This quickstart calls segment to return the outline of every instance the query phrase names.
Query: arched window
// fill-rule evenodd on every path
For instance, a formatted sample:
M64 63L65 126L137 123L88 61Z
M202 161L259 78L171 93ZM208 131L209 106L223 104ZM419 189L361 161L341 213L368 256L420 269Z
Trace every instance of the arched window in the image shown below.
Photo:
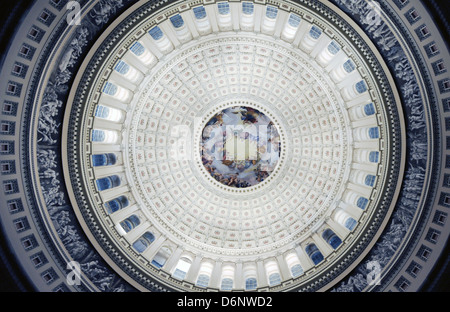
M133 67L129 65L125 62L121 60L120 61L119 60L114 68L114 70L126 79L131 81L135 83L136 82L143 78L141 73L138 71Z
M334 40L332 41L331 41L329 45L327 47L328 52L333 55L335 55L340 51L340 47L339 44L337 44Z
M354 229L357 223L357 221L351 217L347 218L344 225L345 225L345 227L351 231Z
M314 25L313 25L310 30L309 33L310 37L314 39L318 39L322 33L321 29Z
M152 64L155 60L156 59L154 55L151 52L147 50L141 42L137 41L130 47L130 51L143 63L148 66Z
M155 240L155 236L150 232L146 232L136 241L133 244L133 248L139 253L141 253L146 250L149 245Z
M91 140L94 142L104 142L106 137L105 132L103 130L99 130L95 129L92 131Z
M111 214L115 212L128 206L129 205L129 201L127 197L122 195L116 198L105 203L105 207L108 214Z
M108 95L113 96L117 93L118 89L118 87L114 84L110 82L106 82L105 86L104 84L103 93L104 93Z
M214 266L213 263L207 260L203 260L201 265L199 271L196 283L197 286L202 287L208 287Z
M299 26L301 19L298 15L294 14L290 14L288 21L288 23L291 27L296 28Z
M355 88L358 93L361 94L367 91L368 89L366 84L365 81L362 80L357 83L356 82Z
M106 82L102 90L104 94L108 95L117 99L120 101L124 101L124 102L130 99L130 91L127 90L111 82Z
M220 2L216 5L218 5L218 10L220 15L226 15L230 14L230 7L228 2Z
M114 68L115 71L123 75L125 75L129 72L130 68L130 66L126 63L124 61L120 60L120 62L119 60Z
M270 287L271 286L279 285L281 282L281 277L279 273L274 273L270 275L268 279Z
M367 207L369 201L368 199L363 197L359 197L356 203L356 206L363 210Z
M224 291L231 291L233 288L233 279L231 278L223 278L221 284L221 290Z
M159 27L160 26L156 26L149 30L149 32L150 36L156 41L157 41L163 38L164 35L162 31Z
M375 175L368 174L365 178L364 183L366 186L373 187L375 183L376 177Z
M117 156L113 153L106 153L104 154L100 154L92 155L92 165L95 167L104 166L108 166L115 165L117 161Z
M303 275L303 269L301 265L299 264L295 264L297 265L292 266L290 270L291 270L291 275L295 278L301 275L302 273Z
M175 278L180 280L184 280L189 270L192 263L192 260L189 258L185 256L181 258L180 258L178 262L172 275Z
M336 249L342 242L342 240L330 229L326 229L322 234L323 239L334 249Z
M207 14L205 8L202 6L198 6L200 7L194 7L193 10L194 15L196 19L200 20L206 18Z
M316 265L322 261L323 261L324 258L322 254L315 244L313 243L310 244L305 247L305 251L308 256L313 262Z
M157 253L152 260L151 264L154 266L158 268L162 268L165 264L170 256L172 252L170 248L166 246L163 246Z
M120 222L120 225L126 233L130 232L132 230L137 227L140 223L140 219L135 215L133 215Z
M223 291L230 291L233 289L234 283L235 267L232 265L224 265L222 268L221 284L220 289Z
M211 277L205 274L200 274L197 279L196 284L197 286L202 287L208 287L209 282L210 278Z
M269 283L269 286L273 286L277 285L281 283L281 277L278 266L277 262L273 260L271 260L265 263L265 268L267 276L267 279Z
M299 257L298 256L296 252L291 252L285 256L285 259L286 263L290 270L292 277L296 278L296 277L300 276L303 272L303 269L300 263Z
M142 56L146 50L144 46L139 42L135 42L130 48L130 51L137 56Z
M109 107L102 105L97 105L95 113L95 117L107 120L109 121L118 122L122 119L123 115L121 111L117 109Z
M257 281L255 277L250 277L245 280L245 290L256 290L257 286Z
M355 71L356 67L354 63L351 59L349 59L345 62L344 62L343 66L344 70L348 73L351 73L354 69Z
M255 264L254 264L249 263L244 265L243 271L245 287L245 290L255 290L257 287L257 269Z
M173 15L175 16L170 17L170 20L173 26L178 29L184 26L184 21L181 15L179 14Z
M270 19L276 19L278 11L278 8L271 6L267 6L266 13L266 17Z
M351 231L354 229L357 223L358 222L342 209L337 209L334 215L334 220L338 223L346 228Z
M113 176L110 176L99 179L96 180L97 188L100 191L102 191L114 188L120 185L121 184L121 180L119 176L115 175L111 175Z
M379 132L379 128L377 127L373 127L369 128L368 132L369 138L374 139L378 139L380 135Z
M380 154L378 151L371 151L369 154L369 161L373 163L377 163L379 162Z
M250 2L243 2L242 5L242 13L246 15L252 15L254 11L254 4Z
M364 112L366 116L370 116L375 114L376 110L375 109L375 105L373 103L369 103L369 104L364 105Z

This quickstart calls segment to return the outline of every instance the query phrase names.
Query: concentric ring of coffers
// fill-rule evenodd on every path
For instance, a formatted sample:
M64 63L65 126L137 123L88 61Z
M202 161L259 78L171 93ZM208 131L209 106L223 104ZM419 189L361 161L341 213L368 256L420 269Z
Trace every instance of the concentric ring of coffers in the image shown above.
M96 83L99 93L91 104L91 127L83 142L90 146L85 166L91 170L91 191L101 202L95 213L106 219L107 229L111 236L120 237L118 247L124 248L129 256L140 259L149 274L179 289L182 281L187 285L224 290L254 290L267 287L281 290L300 285L325 268L348 249L376 211L379 194L375 190L384 188L387 173L381 169L389 154L389 136L383 98L364 61L335 29L308 11L296 6L255 4L251 2L220 2L189 7L182 11L167 10L157 22L125 43L119 57L110 56L104 60L104 79ZM198 163L189 160L190 149L178 141L185 131L195 133L195 120L228 97L229 101L247 99L274 110L280 130L285 132L287 152L279 172L264 190L234 194L218 189L204 179ZM173 158L173 146L185 151L184 158Z

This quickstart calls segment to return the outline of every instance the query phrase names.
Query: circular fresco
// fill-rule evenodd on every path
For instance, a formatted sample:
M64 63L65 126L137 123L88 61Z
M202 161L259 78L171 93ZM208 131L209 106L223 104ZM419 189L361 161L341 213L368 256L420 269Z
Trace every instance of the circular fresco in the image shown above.
M281 145L280 136L272 121L261 112L250 107L240 106L225 109L213 116L203 128L200 150L203 165L208 173L215 179L226 186L241 188L253 186L267 179L276 166L280 157Z

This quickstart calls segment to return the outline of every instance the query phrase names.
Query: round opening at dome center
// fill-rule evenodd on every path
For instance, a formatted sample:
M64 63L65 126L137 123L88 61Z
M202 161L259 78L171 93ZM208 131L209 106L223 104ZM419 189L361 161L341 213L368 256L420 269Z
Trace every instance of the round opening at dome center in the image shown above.
M237 188L244 188L254 186L266 180L274 170L280 158L281 148L281 142L279 133L273 122L263 113L253 108L245 106L235 106L224 109L212 117L203 128L200 144L200 152L203 165L209 174L216 180L227 186Z

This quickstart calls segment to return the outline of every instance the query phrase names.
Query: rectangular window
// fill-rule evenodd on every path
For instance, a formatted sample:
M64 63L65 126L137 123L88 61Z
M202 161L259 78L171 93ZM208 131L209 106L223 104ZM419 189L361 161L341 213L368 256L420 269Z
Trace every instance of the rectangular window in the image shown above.
M447 213L437 210L433 218L433 220L432 222L438 225L443 226L444 226L448 215Z
M408 267L406 271L409 274L413 277L416 278L418 274L422 268L423 267L414 261L412 261L412 262Z
M14 174L16 173L15 166L15 161L13 160L4 160L6 161L1 161L0 166L2 175Z
M13 199L15 200L10 200L7 202L7 206L8 210L11 214L15 214L24 210L23 207L22 203L20 199Z
M418 251L416 255L418 257L424 261L426 262L429 258L429 255L430 257L432 251L429 247L422 245Z
M44 265L48 263L48 261L43 252L38 252L30 257L30 259L35 267L36 268L42 267Z
M29 45L24 43L20 49L19 50L18 54L19 56L28 60L31 60L33 57L36 50L37 49Z
M38 244L33 234L28 236L21 239L22 245L24 248L27 251L35 248L39 245Z

